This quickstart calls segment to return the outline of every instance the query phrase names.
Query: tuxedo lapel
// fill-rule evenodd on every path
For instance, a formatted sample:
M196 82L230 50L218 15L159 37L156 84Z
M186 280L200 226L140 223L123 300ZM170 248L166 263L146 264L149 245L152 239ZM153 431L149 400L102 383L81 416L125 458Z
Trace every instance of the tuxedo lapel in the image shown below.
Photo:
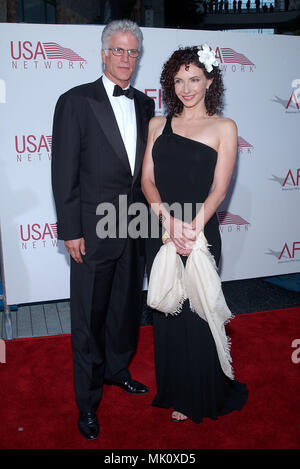
M111 147L131 174L130 166L125 146L123 142L115 116L104 87L101 78L95 82L95 99L91 98L87 99L101 128L110 143Z

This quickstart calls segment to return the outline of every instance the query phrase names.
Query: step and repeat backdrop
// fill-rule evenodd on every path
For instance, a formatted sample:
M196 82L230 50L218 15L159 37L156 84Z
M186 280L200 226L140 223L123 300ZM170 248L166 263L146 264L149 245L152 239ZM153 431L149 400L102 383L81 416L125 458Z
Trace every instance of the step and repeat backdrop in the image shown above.
M144 36L144 48L133 84L155 100L157 116L164 114L159 78L163 64L178 46L208 44L215 50L223 73L226 90L226 104L224 115L234 119L238 127L239 150L236 167L227 198L218 211L223 248L220 274L223 281L291 273L300 271L300 238L299 205L300 172L299 149L300 109L300 37L223 32L142 28ZM53 112L58 96L75 85L96 80L103 72L101 60L101 33L104 26L0 24L0 162L1 230L4 268L8 305L69 298L69 260L62 242L57 240L56 216L51 187L51 139Z

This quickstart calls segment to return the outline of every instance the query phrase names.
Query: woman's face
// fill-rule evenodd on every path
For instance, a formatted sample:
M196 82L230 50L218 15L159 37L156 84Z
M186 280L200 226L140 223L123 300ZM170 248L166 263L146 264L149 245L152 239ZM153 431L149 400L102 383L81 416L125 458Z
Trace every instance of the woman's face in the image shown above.
M188 66L182 65L179 70L174 77L174 89L178 99L182 102L184 106L189 107L193 107L204 101L206 91L209 87L213 79L207 79L202 69L193 64L189 64Z

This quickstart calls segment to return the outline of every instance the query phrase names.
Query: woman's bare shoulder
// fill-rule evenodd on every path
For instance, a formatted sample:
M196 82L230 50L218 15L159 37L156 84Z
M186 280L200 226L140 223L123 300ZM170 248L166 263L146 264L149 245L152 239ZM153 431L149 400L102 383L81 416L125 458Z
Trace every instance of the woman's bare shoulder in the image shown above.
M154 139L156 139L162 132L166 122L166 117L162 116L154 116L149 122L149 133L153 135Z
M216 119L216 122L219 127L221 132L225 132L236 133L237 131L237 126L234 120L232 119L231 118L218 116Z
M152 129L157 129L164 126L164 125L166 121L166 117L162 116L154 116L156 117L152 117L149 122L149 127Z

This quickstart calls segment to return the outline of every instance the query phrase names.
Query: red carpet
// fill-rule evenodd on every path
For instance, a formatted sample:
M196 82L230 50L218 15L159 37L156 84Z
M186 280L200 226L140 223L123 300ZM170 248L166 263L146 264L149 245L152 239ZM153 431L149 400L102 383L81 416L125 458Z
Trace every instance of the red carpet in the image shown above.
M294 350L291 346L294 339L300 339L300 307L288 309L239 315L230 324L227 329L232 339L232 355L236 378L248 385L249 399L242 411L235 411L214 421L207 419L197 425L190 421L180 424L169 422L170 411L151 407L155 389L153 359L152 326L141 327L139 347L131 369L133 377L142 381L150 387L151 391L147 396L130 396L117 387L105 387L102 403L98 413L102 433L97 441L91 442L84 440L77 431L77 410L74 403L70 336L61 336L31 339L23 339L6 342L6 364L0 364L0 448L68 449L93 448L116 449L209 449L300 448L300 364L293 363L291 356Z

